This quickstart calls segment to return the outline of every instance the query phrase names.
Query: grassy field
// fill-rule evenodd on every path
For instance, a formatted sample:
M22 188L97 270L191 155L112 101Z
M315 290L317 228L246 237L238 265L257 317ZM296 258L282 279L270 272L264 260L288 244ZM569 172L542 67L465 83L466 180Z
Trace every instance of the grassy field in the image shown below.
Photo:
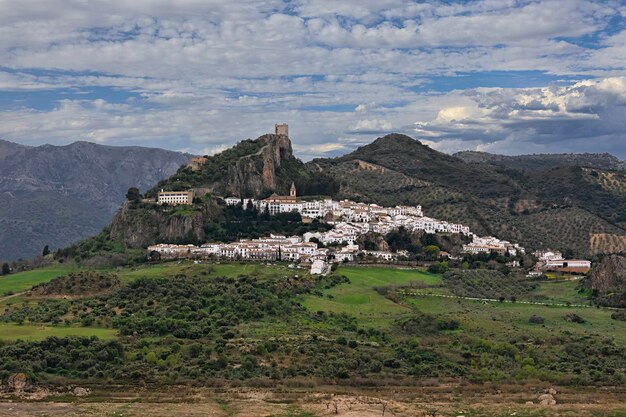
M5 295L11 292L19 292L27 290L33 286L45 282L47 282L59 276L65 275L75 270L75 268L70 266L55 266L47 268L39 269L12 274L4 277L0 277L0 296Z
M285 264L273 264L269 265L256 263L203 263L195 264L191 262L185 261L183 262L171 262L153 265L144 265L136 267L111 271L116 273L122 282L127 283L141 277L153 278L167 276L173 276L181 274L189 276L196 276L203 275L216 276L237 277L241 275L252 276L261 279L265 279L273 277L292 277L296 275L308 275L308 271L305 269L288 268Z
M516 303L484 303L476 301L417 296L404 298L403 302L421 311L438 316L460 320L463 330L470 333L479 333L487 337L498 339L532 335L544 337L563 332L582 335L597 335L613 337L618 343L626 343L626 322L618 321L610 319L612 311L603 309L541 306ZM564 320L565 313L574 312L585 320L585 323L575 323ZM543 325L530 324L528 320L532 314L542 317L545 321Z
M51 326L29 325L6 324L2 323L0 326L0 340L15 340L19 339L28 340L41 340L50 337L81 336L96 336L103 339L107 339L115 337L117 330L86 327L61 327Z
M368 326L375 326L384 325L401 314L409 312L409 309L386 298L375 291L375 287L407 285L413 283L419 283L425 285L435 285L441 283L441 278L437 275L413 269L374 268L362 267L341 267L336 272L350 278L350 284L340 285L324 292L325 297L311 296L304 297L302 304L311 311L324 311L338 313L347 313L356 317Z
M537 289L532 294L532 295L554 301L564 303L568 302L574 304L587 304L588 300L585 296L585 294L578 291L578 287L581 281L549 281L541 283Z
M127 283L141 277L152 278L182 274L190 276L196 276L202 274L208 274L214 276L236 277L240 275L247 275L263 279L264 278L300 275L308 275L308 270L289 268L283 264L273 264L269 266L264 264L250 263L195 264L191 262L170 262L154 265L143 265L136 267L116 269L106 269L102 272L115 272L123 283ZM0 297L10 294L28 290L35 285L50 281L53 279L80 270L76 267L55 265L55 266L12 274L4 277L0 277Z

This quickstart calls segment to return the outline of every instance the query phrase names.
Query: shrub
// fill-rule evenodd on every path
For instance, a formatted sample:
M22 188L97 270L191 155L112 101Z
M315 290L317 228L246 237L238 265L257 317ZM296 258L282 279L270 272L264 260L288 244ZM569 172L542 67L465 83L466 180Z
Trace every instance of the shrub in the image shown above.
M626 321L626 312L624 311L619 311L611 314L611 318L614 320L622 321Z
M586 322L583 318L576 314L572 312L568 312L570 313L565 314L564 319L569 322L577 323L581 323L581 324Z

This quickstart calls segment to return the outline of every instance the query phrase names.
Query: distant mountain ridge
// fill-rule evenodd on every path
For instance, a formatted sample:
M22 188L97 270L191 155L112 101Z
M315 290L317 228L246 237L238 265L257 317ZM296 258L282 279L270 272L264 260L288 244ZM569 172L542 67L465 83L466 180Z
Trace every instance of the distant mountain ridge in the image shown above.
M499 165L505 166L509 168L521 170L544 170L557 167L574 166L578 166L596 168L608 170L617 170L622 171L626 170L626 162L620 160L616 157L607 153L598 154L592 153L586 153L574 154L570 153L556 154L534 154L509 156L475 151L461 151L452 155L468 163L475 163Z
M108 224L121 203L128 188L132 186L145 190L160 180L169 176L190 159L190 155L154 148L105 146L87 142L77 142L64 146L45 145L32 147L0 140L0 260L27 258L39 254L45 245L55 248L66 246L78 240L97 233Z

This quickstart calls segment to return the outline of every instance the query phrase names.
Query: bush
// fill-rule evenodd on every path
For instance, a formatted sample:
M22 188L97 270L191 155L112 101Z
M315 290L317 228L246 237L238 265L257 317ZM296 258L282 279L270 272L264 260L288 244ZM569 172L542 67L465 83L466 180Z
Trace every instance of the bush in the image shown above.
M528 322L531 324L544 324L545 320L541 317L536 315L532 315L529 319Z
M580 323L581 324L586 322L582 317L572 312L568 312L570 313L565 314L564 319L569 322L578 323Z
M614 320L622 321L626 321L626 311L619 311L611 314L611 318Z

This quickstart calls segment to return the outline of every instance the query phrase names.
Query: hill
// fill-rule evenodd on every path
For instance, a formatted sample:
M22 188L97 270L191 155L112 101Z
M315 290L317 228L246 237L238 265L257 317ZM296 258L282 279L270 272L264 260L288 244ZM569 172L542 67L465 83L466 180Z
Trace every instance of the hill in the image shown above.
M47 386L89 383L100 392L107 392L113 379L119 388L144 384L143 395L158 389L185 392L188 386L216 386L223 390L238 387L293 387L302 390L360 388L373 395L383 387L412 390L427 383L455 388L455 411L459 411L457 386L489 383L487 390L516 383L517 405L521 399L537 401L537 386L592 386L606 388L623 385L626 322L612 318L613 310L591 307L573 282L531 280L513 273L485 270L455 270L441 276L417 269L341 266L331 275L317 278L285 264L171 262L118 268L109 285L94 293L96 273L75 273L36 287L28 298L15 298L0 304L0 381L20 372ZM79 328L84 336L95 335L107 339L70 337ZM472 391L472 401L476 404L476 391ZM44 338L53 331L58 337ZM486 415L478 410L469 415Z
M209 157L199 170L195 171L187 167L181 167L175 175L161 182L146 194L153 197L158 190L185 190L193 187L198 194L211 193L223 196L253 197L257 198L266 197L275 192L284 194L288 193L291 183L295 181L301 193L308 194L334 193L332 178L316 177L311 175L306 168L304 163L294 156L290 139L286 135L265 134L254 140L247 139L220 153Z
M117 213L112 222L107 238L128 248L144 248L153 243L197 243L212 239L227 241L251 237L259 237L271 232L278 233L312 230L320 225L307 226L302 224L300 216L283 216L250 218L246 213L227 209L218 196L230 196L264 198L274 192L286 194L292 182L296 183L301 194L320 194L333 195L338 189L338 184L331 176L311 174L303 162L293 155L291 142L287 136L268 134L253 140L248 139L240 142L233 147L213 156L206 157L206 162L197 170L184 166L169 178L161 181L144 195L155 198L159 190L194 190L196 198L193 206L170 207L147 203L126 203Z
M626 170L626 163L612 155L607 153L599 154L590 153L572 154L538 154L509 156L473 151L462 151L454 154L454 156L468 163L497 165L519 170L541 171L557 167L577 166L595 168L606 170Z
M436 151L405 135L393 134L385 136L344 156L331 159L316 159L305 164L293 155L291 142L287 136L268 134L254 140L248 139L221 153L207 158L205 163L195 171L185 165L145 193L147 197L155 197L158 190L194 190L197 198L193 207L164 207L148 203L127 203L119 210L106 234L84 247L74 248L67 253L95 254L115 248L143 248L156 242L197 243L212 239L227 241L247 237L258 237L260 233L300 230L299 220L294 218L279 219L269 227L263 218L249 219L239 213L227 213L218 196L230 196L263 198L273 193L286 194L292 181L296 183L299 196L308 197L323 195L388 205L421 203L427 216L465 224L479 235L491 235L517 242L530 249L551 248L563 251L570 249L579 257L599 253L626 253L626 171L576 166L560 166L545 170L524 171L485 163L468 163L456 157ZM93 219L92 213L80 204L84 198L69 206L69 218ZM127 191L125 185L114 192L118 199Z
M182 153L150 148L105 146L86 142L78 142L65 146L45 145L34 148L0 140L0 259L7 260L32 257L40 253L45 245L49 245L51 249L66 246L80 239L96 234L111 221L112 216L119 207L129 187L134 186L144 190L174 173L180 165L187 162L190 156Z
M331 159L316 159L306 164L310 171L333 176L341 184L337 196L389 205L394 204L421 204L428 215L468 225L475 233L492 235L519 242L530 248L552 247L563 250L572 249L581 256L593 253L626 251L626 176L624 172L577 166L564 166L545 171L521 171L491 164L468 163L459 158L438 152L405 135L392 134L381 138L346 155Z

